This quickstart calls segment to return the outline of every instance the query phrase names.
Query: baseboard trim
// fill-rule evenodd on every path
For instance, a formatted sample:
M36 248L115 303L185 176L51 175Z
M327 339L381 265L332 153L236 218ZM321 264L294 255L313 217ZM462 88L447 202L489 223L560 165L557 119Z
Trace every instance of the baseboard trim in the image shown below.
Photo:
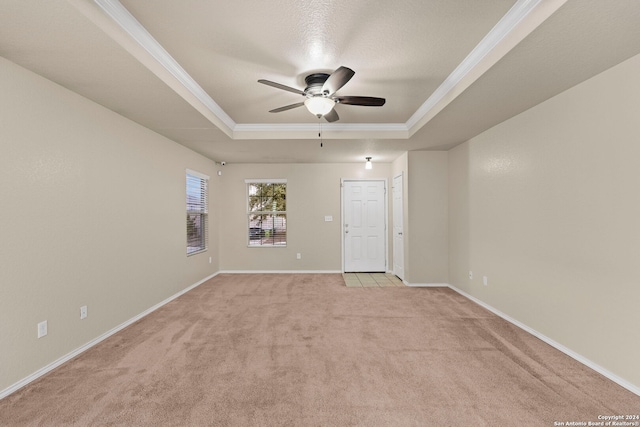
M487 304L473 296L449 284L448 287L463 296L493 313L539 339L589 368L597 372L626 389L639 396L640 396L640 387L639 387L620 377L588 359L570 349L528 326Z
M214 277L218 275L219 271L182 290L150 308L117 326L53 362L47 365L28 376L5 389L0 392L0 400L6 397L32 382L56 368L67 362L123 329L141 319L156 310Z
M411 283L404 280L403 281L403 282L406 286L411 287L435 287L433 288L449 287L449 284L445 283Z
M219 274L342 274L342 271L338 270L224 270L219 272Z

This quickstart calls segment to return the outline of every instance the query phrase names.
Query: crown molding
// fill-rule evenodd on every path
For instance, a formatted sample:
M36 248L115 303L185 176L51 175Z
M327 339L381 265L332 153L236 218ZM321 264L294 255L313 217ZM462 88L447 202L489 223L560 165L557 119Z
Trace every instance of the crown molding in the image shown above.
M328 139L360 139L365 138L406 139L410 138L527 36L568 0L518 0L513 6L471 52L405 123L370 124L364 123L346 124L322 123L322 137ZM313 139L318 137L319 126L315 123L299 124L238 124L221 108L118 0L92 0L103 12L101 17L96 17L95 13L87 12L87 0L68 0L80 9L127 50L210 121L232 139ZM129 40L124 40L113 28L113 22L128 35ZM104 23L105 14L110 18L111 23Z
M384 124L378 123L322 123L292 124L236 124L233 130L233 139L316 139L321 130L323 139L351 139L374 138L397 139L408 139L408 127L403 123L388 123Z
M233 120L181 66L118 0L93 0L97 5L123 30L141 47L167 72L191 95L202 105L194 105L193 99L185 99L228 135L232 137L232 130L236 124ZM170 82L166 81L166 76L149 66L148 62L141 61L154 73L177 92L184 97L183 93ZM130 51L137 59L141 60L136 54ZM205 107L205 111L198 107Z
M568 0L518 0L512 7L459 65L418 109L406 123L410 137L434 117L518 44L563 5Z

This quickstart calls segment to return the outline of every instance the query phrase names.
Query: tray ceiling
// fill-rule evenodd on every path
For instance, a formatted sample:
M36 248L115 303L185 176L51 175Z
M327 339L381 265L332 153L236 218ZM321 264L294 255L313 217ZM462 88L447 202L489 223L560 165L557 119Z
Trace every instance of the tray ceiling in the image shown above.
M269 2L228 2L197 0L49 0L3 0L0 21L0 55L216 161L239 162L352 162L371 155L375 161L390 161L406 150L447 149L640 52L640 2L633 0L603 2L592 0L496 0L481 2L474 0L426 0L378 2L375 7L367 0L301 2L293 0L276 0ZM256 83L258 79L266 79L304 90L304 77L313 72L330 72L344 64L357 73L337 94L384 97L387 101L383 107L335 106L341 120L332 124L316 118L303 107L275 114L268 110L301 101L298 95ZM317 141L320 128L325 145L321 149Z

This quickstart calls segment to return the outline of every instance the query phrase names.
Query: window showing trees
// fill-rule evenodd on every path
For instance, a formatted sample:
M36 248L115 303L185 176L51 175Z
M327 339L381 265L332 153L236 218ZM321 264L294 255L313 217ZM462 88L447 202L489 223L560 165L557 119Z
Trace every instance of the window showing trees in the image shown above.
M248 200L248 238L249 246L255 247L264 246L286 246L287 235L286 212L286 180L247 180Z
M194 171L187 170L186 179L186 219L187 241L187 255L192 255L207 250L208 206L207 190L209 177Z

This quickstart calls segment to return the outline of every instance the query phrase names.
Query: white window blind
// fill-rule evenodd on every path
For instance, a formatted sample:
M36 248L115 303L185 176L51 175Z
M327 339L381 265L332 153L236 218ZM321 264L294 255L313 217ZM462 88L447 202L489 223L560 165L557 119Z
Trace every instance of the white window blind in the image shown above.
M248 243L250 247L257 247L272 246L285 247L287 242L286 193L287 181L280 179L245 180L247 187L247 199Z
M187 237L187 256L207 250L208 208L208 183L209 177L195 171L187 170L186 179L186 211L187 217L186 221Z

